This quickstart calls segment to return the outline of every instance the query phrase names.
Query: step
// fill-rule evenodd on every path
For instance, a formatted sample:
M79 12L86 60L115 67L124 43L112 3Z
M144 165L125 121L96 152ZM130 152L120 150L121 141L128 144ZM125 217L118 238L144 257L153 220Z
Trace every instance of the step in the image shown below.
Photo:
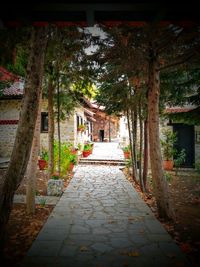
M82 164L86 165L84 164L91 165L89 164L104 165L114 165L123 166L125 165L125 161L115 160L105 160L101 159L103 160L87 159L80 159L79 164Z

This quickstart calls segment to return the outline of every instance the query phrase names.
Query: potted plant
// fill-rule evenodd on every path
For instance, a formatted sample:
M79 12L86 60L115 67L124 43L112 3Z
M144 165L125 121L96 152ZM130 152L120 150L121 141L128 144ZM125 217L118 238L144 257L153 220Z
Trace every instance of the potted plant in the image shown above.
M38 161L39 169L42 170L46 169L48 165L48 154L47 150L43 149L41 152L40 157Z
M170 129L164 129L162 133L163 133L163 137L161 140L161 145L163 157L163 168L166 170L172 170L174 164L173 159L174 154L175 156L176 150L174 147L174 145L177 139L176 134L177 133L173 133Z
M83 157L87 157L91 154L92 150L92 148L91 144L85 144L83 148Z
M75 154L71 154L69 157L70 164L69 165L69 169L68 169L71 173L74 167L77 163L77 156Z
M78 148L74 147L73 147L70 152L72 154L77 155L78 151Z
M86 130L86 126L84 124L80 124L77 129L78 131L83 132Z
M130 159L130 146L126 146L122 148L124 155L125 160L126 159Z

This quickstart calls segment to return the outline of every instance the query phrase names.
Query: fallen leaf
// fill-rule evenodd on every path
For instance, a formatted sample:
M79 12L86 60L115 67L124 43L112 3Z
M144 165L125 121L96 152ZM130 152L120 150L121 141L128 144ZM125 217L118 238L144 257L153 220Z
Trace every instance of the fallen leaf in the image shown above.
M175 254L171 253L169 253L168 252L167 257L171 258L175 258L176 257Z
M114 220L109 220L108 223L111 224L115 222Z
M132 257L136 257L140 256L139 252L135 251L131 251L133 252L130 252L129 251L128 256Z
M190 244L186 243L182 243L180 247L182 251L186 253L190 253L192 250L192 248Z
M88 248L85 246L81 246L80 249L81 253L82 252L88 251Z

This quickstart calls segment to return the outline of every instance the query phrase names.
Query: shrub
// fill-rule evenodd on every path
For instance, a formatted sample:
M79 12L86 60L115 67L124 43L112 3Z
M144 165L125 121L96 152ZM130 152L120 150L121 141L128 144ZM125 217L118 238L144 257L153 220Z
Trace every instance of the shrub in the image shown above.
M165 129L161 132L163 133L163 138L161 140L162 152L164 160L171 160L175 154L176 153L176 149L173 147L177 139L176 133L174 133L169 129Z

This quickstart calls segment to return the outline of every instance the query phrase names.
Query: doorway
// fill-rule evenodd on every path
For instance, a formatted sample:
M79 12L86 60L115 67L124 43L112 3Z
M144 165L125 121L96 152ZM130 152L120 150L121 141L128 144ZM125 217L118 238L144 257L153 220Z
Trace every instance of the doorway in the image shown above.
M104 130L99 130L99 138L100 142L103 142L104 140Z
M185 149L186 156L185 161L182 165L182 167L194 167L194 126L192 125L178 124L174 124L173 127L173 131L177 133L177 141L174 147L176 148L179 153L182 149Z

